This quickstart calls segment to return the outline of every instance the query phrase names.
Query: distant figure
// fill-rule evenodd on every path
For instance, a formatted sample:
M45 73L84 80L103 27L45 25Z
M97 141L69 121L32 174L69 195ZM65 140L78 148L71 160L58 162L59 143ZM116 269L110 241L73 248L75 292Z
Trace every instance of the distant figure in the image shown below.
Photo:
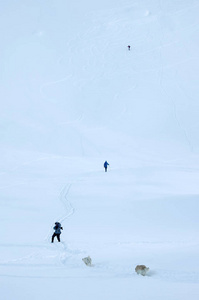
M107 172L107 168L109 164L106 160L104 163L105 172Z
M59 222L55 222L55 226L53 228L55 231L52 236L52 242L51 240L52 244L54 242L54 238L57 237L58 242L60 242L60 238L61 230L63 230L63 226L62 228L61 225Z
M129 44L128 47L129 52L131 47Z

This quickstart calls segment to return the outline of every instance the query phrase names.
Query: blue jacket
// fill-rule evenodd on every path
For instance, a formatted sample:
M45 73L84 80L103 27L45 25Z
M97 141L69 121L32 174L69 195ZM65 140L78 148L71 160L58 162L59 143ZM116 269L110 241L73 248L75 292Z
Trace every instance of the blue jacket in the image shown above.
M108 164L109 165L107 161L105 161L104 164L104 168L107 168Z
M56 222L55 224L57 224L52 228L55 230L55 234L61 234L61 228L63 231L63 228L62 228L60 223Z

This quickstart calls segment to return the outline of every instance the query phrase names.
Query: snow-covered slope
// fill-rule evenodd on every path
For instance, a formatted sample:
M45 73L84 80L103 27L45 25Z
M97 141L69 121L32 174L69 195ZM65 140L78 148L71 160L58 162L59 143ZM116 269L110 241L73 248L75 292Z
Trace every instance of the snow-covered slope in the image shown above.
M199 5L197 0L185 0L101 1L97 3L87 0L83 2L58 0L22 1L9 1L1 4L0 14L1 54L0 60L1 72L0 149L1 161L0 210L2 235L0 246L1 253L0 292L4 299L11 300L68 298L73 300L82 299L168 299L183 300L199 296L198 233L198 189L199 146L198 133L199 125L197 96L198 92L198 57ZM61 238L62 243L50 243L54 221L61 221L64 228ZM151 269L147 277L138 276L134 271L136 264L145 264ZM83 264L82 258L91 255L94 266L90 269ZM103 169L104 159L111 163L106 174ZM126 47L131 44L131 51Z
M107 5L102 1L97 5L88 1L81 5L79 3L69 4L64 1L26 2L22 0L20 4L3 5L1 20L1 46L3 54L1 58L2 71L2 107L1 111L2 133L4 142L10 145L52 153L86 155L117 152L116 147L124 154L134 151L150 149L154 152L165 151L168 156L177 146L177 151L198 151L198 141L197 136L198 128L197 101L198 87L197 83L198 45L197 34L198 26L198 5L196 1L144 1L140 4L136 1L118 2ZM127 44L131 44L131 51L127 50ZM119 147L121 142L125 147Z

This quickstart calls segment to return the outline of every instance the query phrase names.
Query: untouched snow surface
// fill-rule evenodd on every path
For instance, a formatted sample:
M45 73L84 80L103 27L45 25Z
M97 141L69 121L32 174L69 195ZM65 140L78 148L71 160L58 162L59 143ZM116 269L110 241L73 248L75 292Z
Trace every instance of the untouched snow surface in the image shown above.
M0 295L3 300L52 300L56 298L75 300L111 300L131 299L176 300L199 299L199 223L198 219L199 177L199 127L198 80L199 58L198 50L199 4L197 0L89 1L44 0L16 1L9 0L0 4L1 66L0 157L0 221L1 229L0 252ZM60 221L64 229L61 236L61 242L50 243L54 221ZM151 269L146 277L137 275L134 270L137 264L144 264ZM89 254L94 265L89 268L81 260ZM106 159L110 165L106 174L103 169L103 164Z

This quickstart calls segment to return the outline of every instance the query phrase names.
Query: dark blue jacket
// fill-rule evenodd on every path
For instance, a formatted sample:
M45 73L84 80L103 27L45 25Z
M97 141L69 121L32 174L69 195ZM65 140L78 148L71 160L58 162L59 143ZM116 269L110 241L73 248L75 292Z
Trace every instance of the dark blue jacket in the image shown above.
M55 230L55 234L61 234L61 228L63 231L63 228L62 228L60 223L56 222L54 227L52 228Z
M107 168L108 164L109 165L107 161L105 161L104 164L104 168Z

